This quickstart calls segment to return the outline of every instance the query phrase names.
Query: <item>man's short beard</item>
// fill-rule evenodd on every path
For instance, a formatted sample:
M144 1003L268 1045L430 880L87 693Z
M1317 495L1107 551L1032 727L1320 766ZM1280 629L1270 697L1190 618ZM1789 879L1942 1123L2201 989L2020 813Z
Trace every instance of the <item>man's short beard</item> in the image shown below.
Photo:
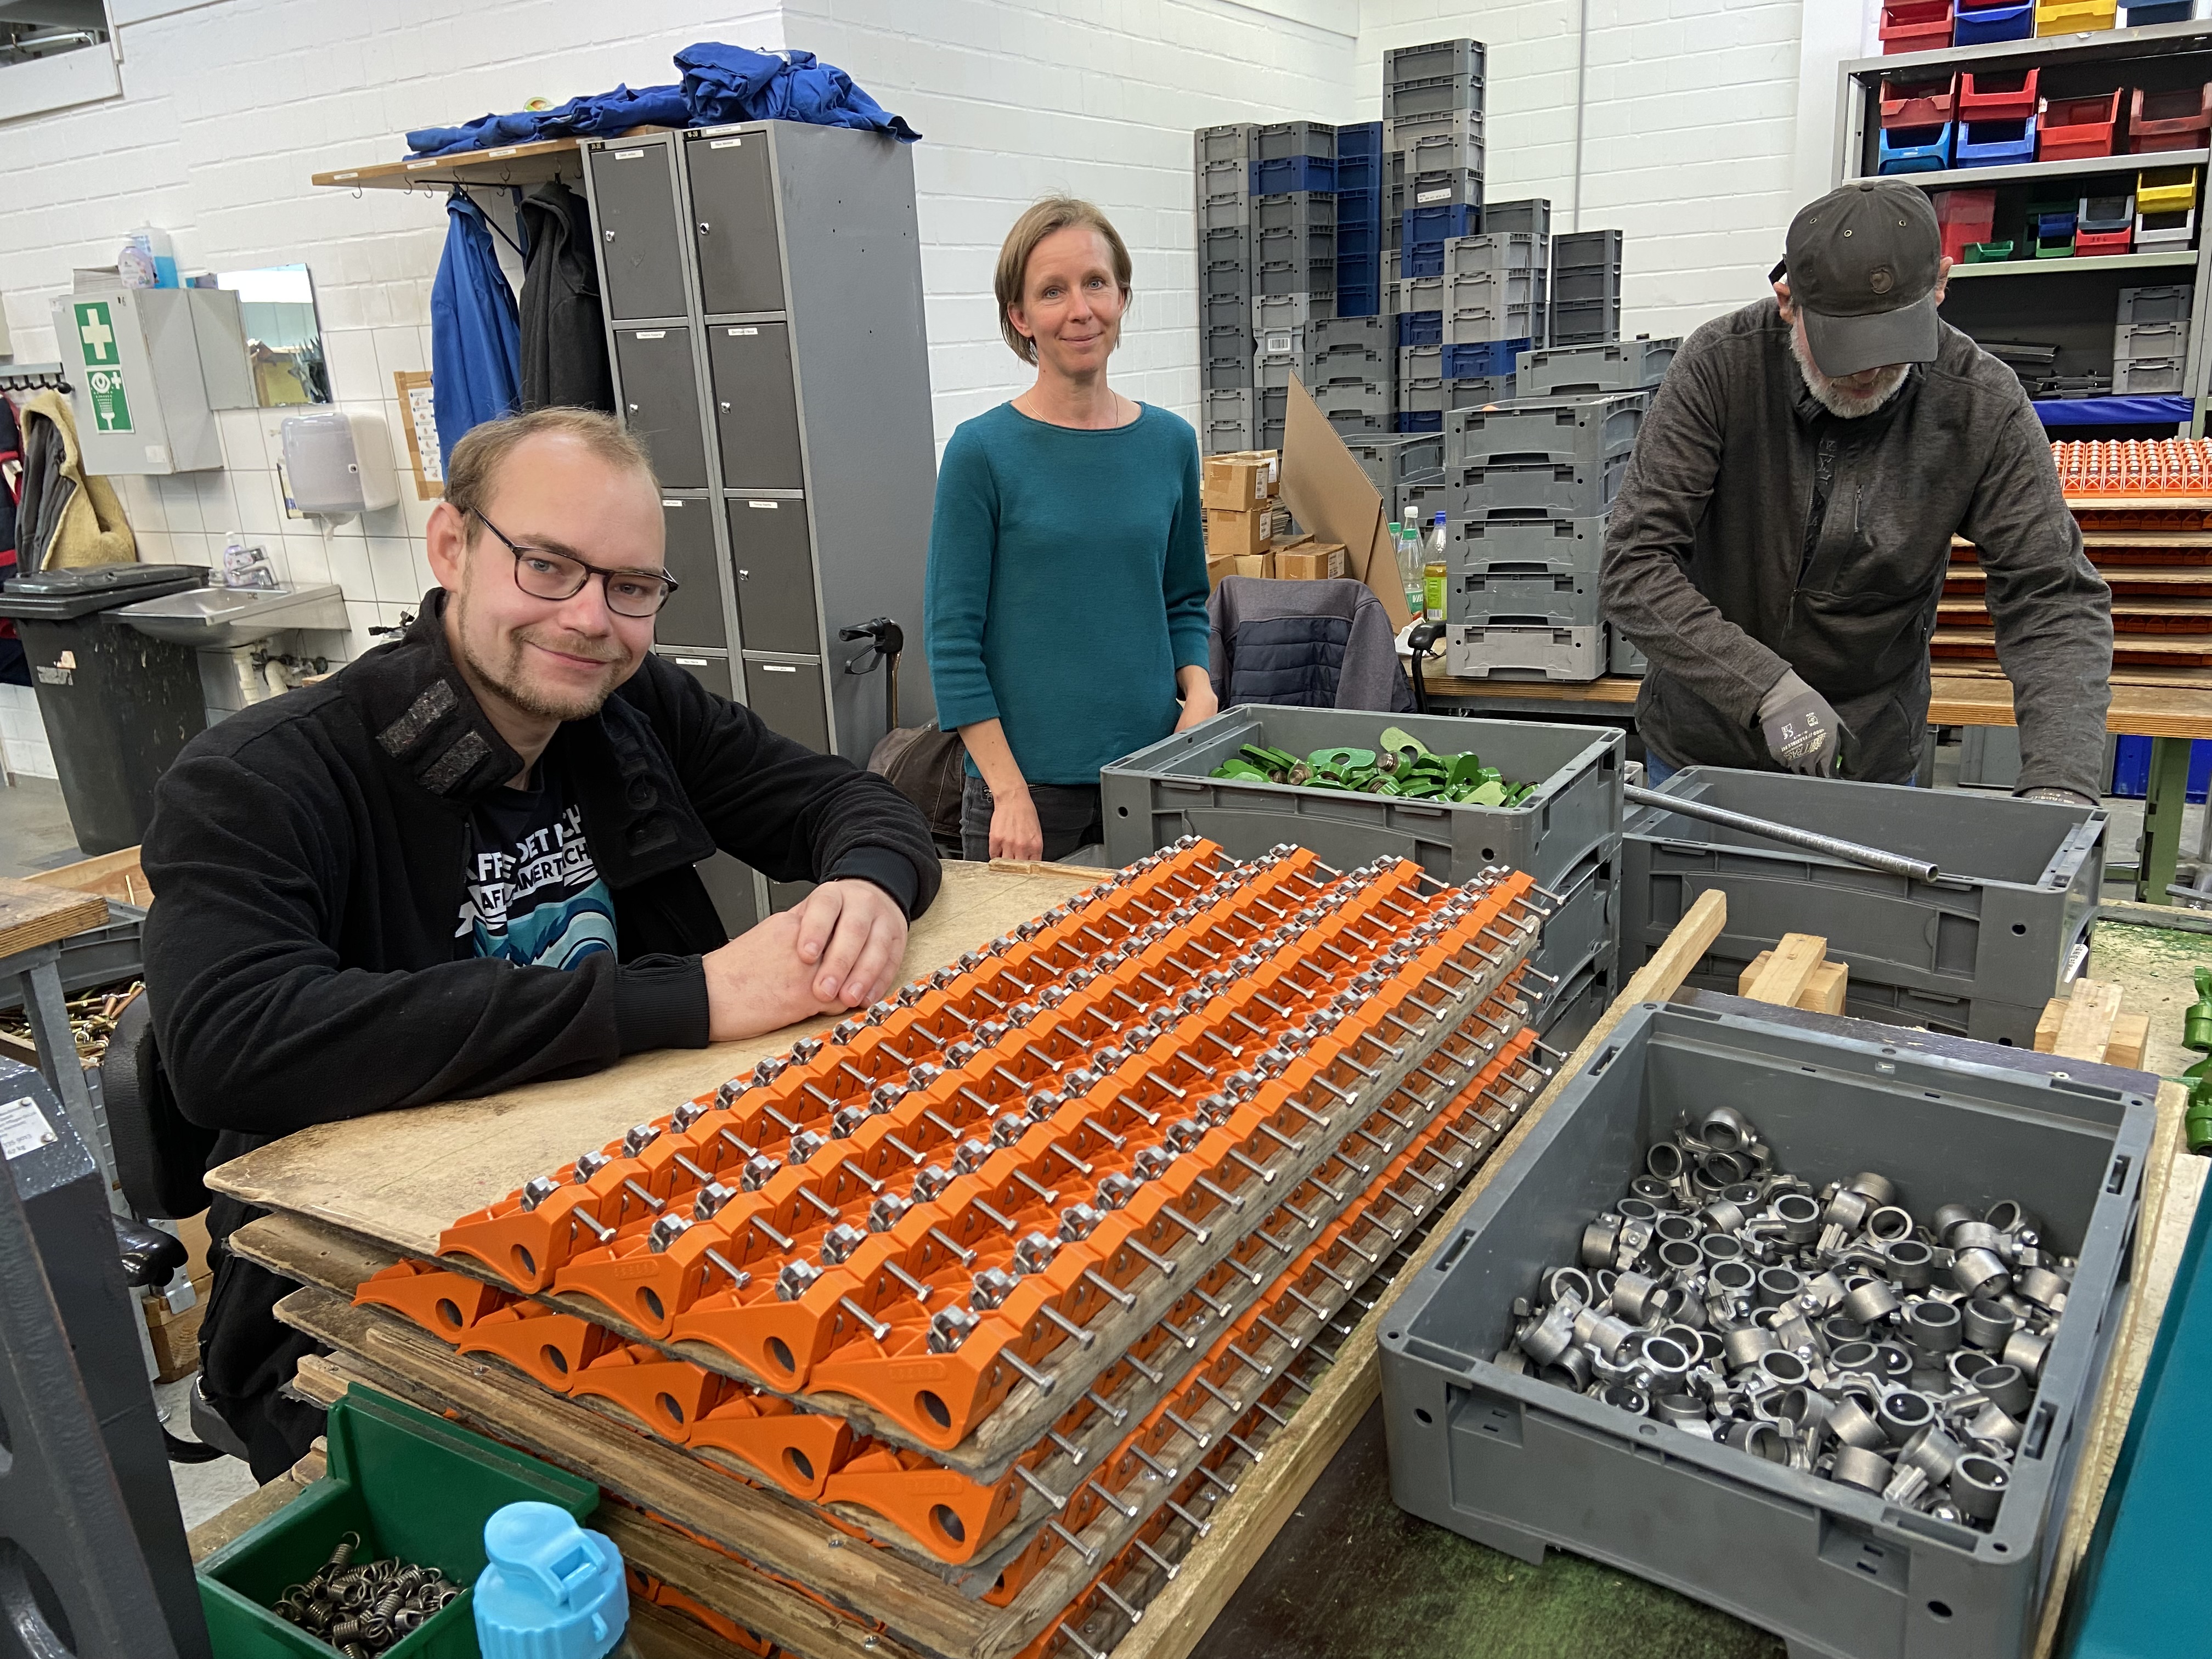
M1824 374L1812 359L1803 340L1802 325L1793 325L1789 331L1790 351L1812 395L1829 412L1844 419L1860 418L1875 412L1893 398L1906 381L1911 364L1889 365L1871 392L1856 395L1841 390L1834 379Z
M465 616L459 616L456 632L464 661L478 679L521 713L537 718L564 721L584 719L597 714L620 681L616 679L598 693L560 702L539 694L524 683L520 671L524 641L520 635L510 636L511 649L507 662L496 668L479 655L469 642ZM457 594L453 603L464 603Z

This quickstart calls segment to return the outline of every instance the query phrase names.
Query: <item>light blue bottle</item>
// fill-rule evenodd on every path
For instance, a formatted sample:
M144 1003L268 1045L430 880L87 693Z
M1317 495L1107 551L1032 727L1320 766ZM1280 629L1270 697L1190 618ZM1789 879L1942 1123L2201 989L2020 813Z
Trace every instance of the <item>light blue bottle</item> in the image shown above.
M473 1606L481 1659L635 1659L635 1650L627 1638L629 1601L620 1552L605 1535L580 1527L565 1510L541 1502L518 1502L500 1509L485 1522L484 1544L489 1562L474 1585Z

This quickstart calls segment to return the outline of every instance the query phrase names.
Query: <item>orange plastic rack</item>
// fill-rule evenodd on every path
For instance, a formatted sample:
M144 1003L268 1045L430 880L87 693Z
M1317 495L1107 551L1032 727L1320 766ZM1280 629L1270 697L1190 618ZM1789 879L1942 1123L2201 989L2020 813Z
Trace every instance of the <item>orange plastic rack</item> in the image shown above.
M2168 495L2200 497L2212 491L2212 438L2173 438L2155 440L2116 440L2054 442L2053 453L2063 494L2071 498L2104 495L2129 498Z

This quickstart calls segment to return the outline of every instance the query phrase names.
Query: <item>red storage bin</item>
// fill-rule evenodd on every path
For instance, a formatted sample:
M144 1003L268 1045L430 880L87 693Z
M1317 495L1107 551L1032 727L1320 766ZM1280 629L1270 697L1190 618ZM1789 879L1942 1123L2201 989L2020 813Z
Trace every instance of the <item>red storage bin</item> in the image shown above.
M1961 121L2021 120L2033 118L2038 111L2038 68L1996 70L1962 75L1959 97L1959 115Z
M1881 90L1881 127L1884 130L1951 125L1957 115L1958 77L1954 74L1923 79L1883 77Z
M2204 148L2212 143L2212 85L2163 91L2135 90L2130 119L2130 154L2147 154Z
M2132 251L2132 228L2107 233L2075 232L2075 257L2081 258L2125 254Z
M1942 242L1942 253L1956 264L1964 264L1966 246L1992 240L1996 191L1994 188L1946 189L1934 192L1931 200L1939 224Z
M1879 32L1884 55L1948 48L1952 43L1952 0L1893 0L1882 7Z
M2117 89L2108 94L2042 100L2039 121L2039 158L2045 161L2083 159L2116 155L2124 94Z

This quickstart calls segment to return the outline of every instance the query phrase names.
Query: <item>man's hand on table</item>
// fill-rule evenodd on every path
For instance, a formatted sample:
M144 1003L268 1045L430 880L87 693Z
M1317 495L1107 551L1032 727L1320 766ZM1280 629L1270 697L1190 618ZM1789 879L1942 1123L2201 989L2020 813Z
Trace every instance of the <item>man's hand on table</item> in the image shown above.
M873 1002L887 993L895 982L908 938L908 921L900 906L883 890L863 879L823 883L791 910L775 915L703 958L709 1001L709 1040L721 1042L756 1036L815 1015L838 1012Z

